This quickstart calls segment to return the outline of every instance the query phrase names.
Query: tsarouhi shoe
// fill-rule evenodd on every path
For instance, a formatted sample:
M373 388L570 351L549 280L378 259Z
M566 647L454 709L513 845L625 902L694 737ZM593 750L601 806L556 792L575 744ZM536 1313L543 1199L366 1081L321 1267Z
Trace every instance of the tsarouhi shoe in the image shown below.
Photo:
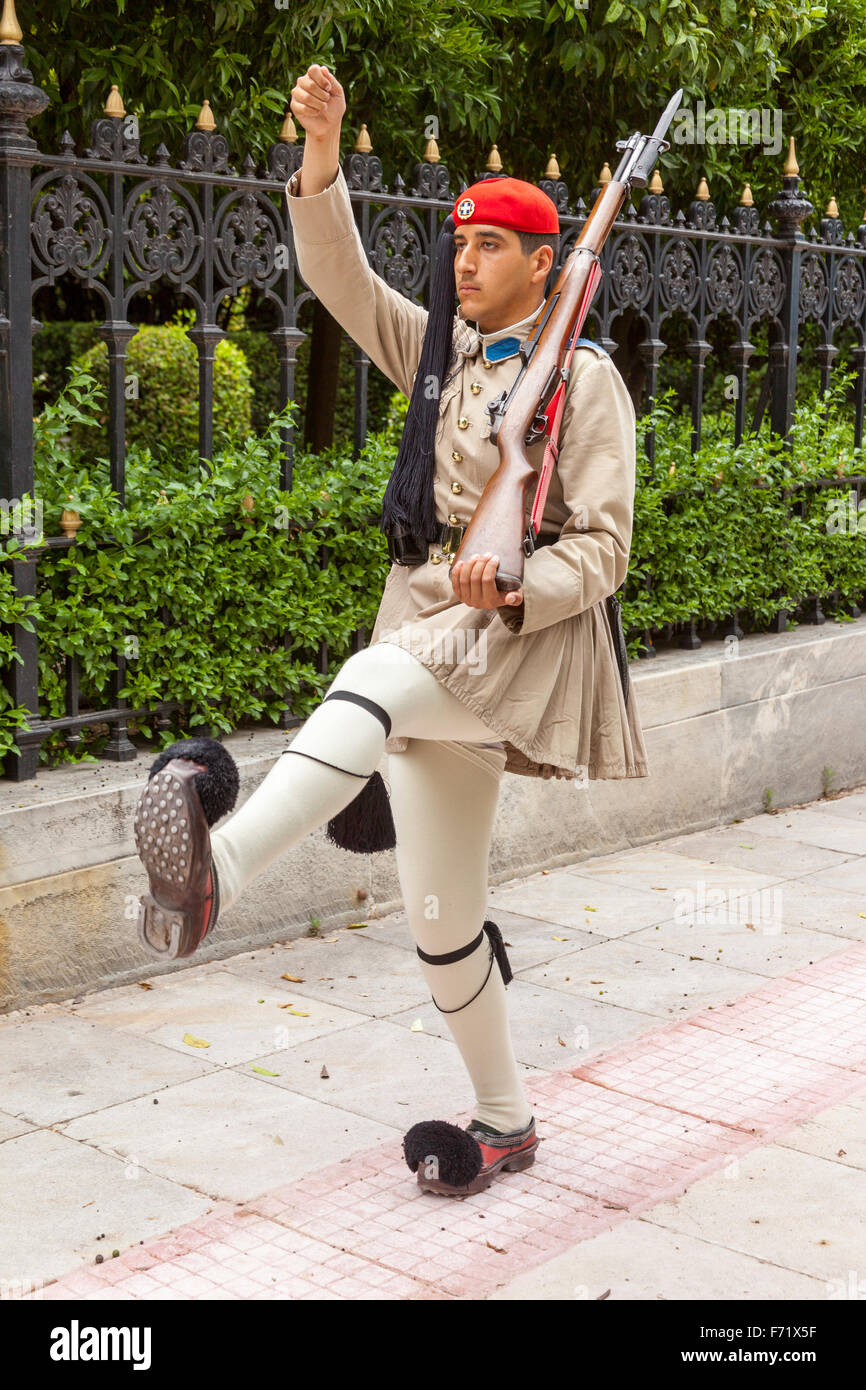
M215 924L219 910L219 884L211 853L209 827L234 807L239 787L239 773L234 759L218 741L208 738L191 738L171 744L155 759L135 814L134 829L137 851L148 873L150 891L141 898L137 935L148 952L161 958L172 959L192 954Z
M419 1122L404 1135L403 1152L410 1170L417 1173L418 1185L426 1191L458 1196L470 1195L485 1189L500 1171L521 1171L533 1163L539 1142L533 1117L524 1129L506 1134L491 1133L475 1119L464 1129L444 1121Z

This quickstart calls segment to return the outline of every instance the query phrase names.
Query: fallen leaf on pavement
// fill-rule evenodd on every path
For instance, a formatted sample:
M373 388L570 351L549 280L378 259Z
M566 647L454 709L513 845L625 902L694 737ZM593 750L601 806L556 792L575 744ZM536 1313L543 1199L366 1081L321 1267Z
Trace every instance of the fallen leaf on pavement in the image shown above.
M297 977L287 973L283 973L280 978L292 982L304 982L302 977Z
M257 1073L260 1074L274 1077L280 1074L258 1066L252 1066L252 1070Z
M188 1045L199 1048L206 1048L210 1046L210 1043L204 1040L198 1039L189 1033L185 1033L183 1037L183 1042Z

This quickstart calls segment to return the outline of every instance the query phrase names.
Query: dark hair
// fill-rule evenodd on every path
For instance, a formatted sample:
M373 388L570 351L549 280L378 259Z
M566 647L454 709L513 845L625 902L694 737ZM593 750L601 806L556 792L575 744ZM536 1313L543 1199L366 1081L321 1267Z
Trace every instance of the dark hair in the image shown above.
M552 268L556 265L559 252L560 240L560 234L537 233L518 231L514 234L517 234L523 255L528 257L534 251L543 245L548 245L552 248L553 254Z

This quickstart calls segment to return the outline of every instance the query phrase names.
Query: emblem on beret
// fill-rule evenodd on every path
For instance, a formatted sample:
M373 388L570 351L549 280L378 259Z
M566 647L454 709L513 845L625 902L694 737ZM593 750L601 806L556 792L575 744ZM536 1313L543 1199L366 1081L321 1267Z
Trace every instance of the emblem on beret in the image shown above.
M465 220L473 215L475 208L474 201L470 198L464 198L458 203L456 211L459 218Z

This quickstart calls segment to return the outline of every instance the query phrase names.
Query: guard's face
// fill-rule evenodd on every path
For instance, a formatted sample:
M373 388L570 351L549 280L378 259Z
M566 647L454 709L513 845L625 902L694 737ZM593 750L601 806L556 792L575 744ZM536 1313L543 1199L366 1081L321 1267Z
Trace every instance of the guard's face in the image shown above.
M518 236L513 230L486 224L468 224L456 228L454 233L455 255L454 266L457 295L465 318L477 323L481 332L492 331L517 321L532 310L523 306L532 301L537 302L552 262L552 250L548 247L540 247L529 256L523 254Z

